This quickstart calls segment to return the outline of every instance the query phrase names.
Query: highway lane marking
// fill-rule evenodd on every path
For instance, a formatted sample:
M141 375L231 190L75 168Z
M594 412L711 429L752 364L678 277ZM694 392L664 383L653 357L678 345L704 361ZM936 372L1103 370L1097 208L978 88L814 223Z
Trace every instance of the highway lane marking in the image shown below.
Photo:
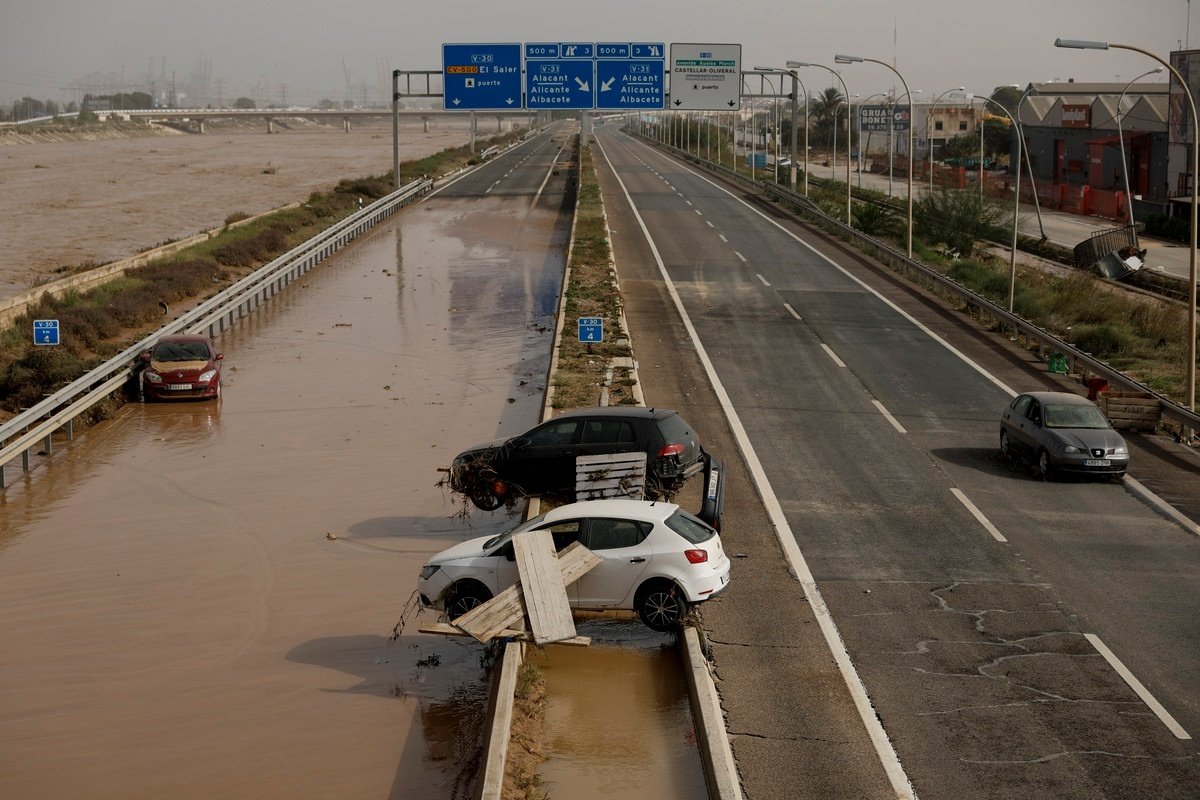
M424 202L438 194L443 190L490 164L496 162L483 162L471 169L462 173L429 192L421 202ZM501 157L507 156L516 152L516 150L534 142L541 138L542 132L538 135L519 144L502 155ZM545 141L538 143L539 149Z
M1002 543L1007 543L1008 541L973 503L966 496L963 492L956 488L949 489L955 496L992 536L998 541Z
M756 273L757 277L765 287L770 287L771 285L764 276L760 273ZM787 305L785 302L785 306Z
M705 176L677 162L672 162L679 168L699 178L741 204L819 257L892 309L1003 391L1010 397L1015 397L1017 392L994 376L983 367L905 311L803 239L763 212ZM649 145L637 142L641 146L649 148Z
M803 321L802 318L794 308L790 304L785 302L784 307L795 319L799 321Z
M1173 520L1188 532L1200 536L1200 525L1194 522L1131 476L1127 474L1124 478L1125 485L1152 505L1161 512Z
M746 257L738 251L734 251L736 256L744 263L748 263Z
M846 365L827 344L821 341L820 346L839 368L845 368Z
M1171 732L1177 739L1188 740L1192 738L1188 733L1158 701L1107 646L1096 635L1084 633L1085 637L1139 697Z
M688 206L692 206L693 204L691 201L685 200L685 202ZM679 195L681 197L683 196L681 192Z
M711 228L715 227L714 226L712 222L707 220L705 220L706 225L707 225Z
M719 238L724 242L728 243L728 241L726 237L722 234L718 234Z
M872 402L880 412L900 434L907 434L906 430L883 405L880 401L872 399Z
M553 173L556 164L566 146L565 141L552 160L550 166L529 207L531 209L536 206L549 179Z
M694 209L696 214L702 216L702 214L701 210L697 209Z
M656 245L625 184L598 137L597 144L616 179L656 261L668 292L710 381L762 499L784 553L802 588L870 738L897 800L915 800L915 793L850 657L836 625L796 540L777 497L745 429L687 312Z

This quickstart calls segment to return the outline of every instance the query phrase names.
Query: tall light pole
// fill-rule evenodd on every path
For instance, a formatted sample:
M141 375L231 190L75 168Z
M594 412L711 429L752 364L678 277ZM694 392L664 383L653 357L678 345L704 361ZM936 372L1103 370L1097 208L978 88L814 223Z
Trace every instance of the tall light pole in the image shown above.
M912 242L913 238L913 155L914 142L912 121L910 112L908 131L908 163L907 236L906 247L907 255L911 260L913 252ZM901 81L909 98L911 109L911 94L907 82L902 74L888 63L879 60L850 55L838 54L835 58L835 63L846 64L866 62L878 64L892 71Z
M851 106L847 87L839 72L823 64L788 60L785 65L791 69L810 67L821 68L831 73L842 86L843 96L846 100L847 112L847 135L849 139L851 128ZM846 189L846 224L851 226L851 216L852 206L849 149L847 146ZM834 109L834 152L833 169L836 170L836 103ZM807 113L806 115L806 137L807 135ZM806 110L808 104L806 99Z
M797 151L796 126L798 109L797 104L797 88L803 89L805 93L805 119L804 194L808 195L808 107L807 90L799 79L795 70L790 68L782 70L770 67L756 66L753 70L758 73L779 75L781 79L779 90L782 95L782 77L787 76L791 78L790 140L789 187L792 192L796 190L797 177L796 173Z
M1010 255L1010 275L1008 299L1008 310L1011 314L1014 310L1015 292L1016 268L1020 198L1020 158L1022 143L1021 138L1018 134L1018 157L1016 175L1016 190L1014 196L1012 234L1012 245ZM988 97L979 95L984 103L991 103L1010 119L1014 130L1019 130L1013 114L1000 103ZM967 95L972 98L975 95Z
M1165 60L1150 52L1134 46L1115 43L1080 40L1071 40L1059 38L1054 43L1056 47L1076 49L1094 49L1098 50L1119 49L1134 51L1153 59L1169 70L1178 82L1187 100L1191 115L1191 157L1192 181L1190 223L1188 361L1186 375L1186 396L1188 410L1195 411L1196 358L1197 334L1197 213L1198 189L1197 170L1200 165L1200 119L1194 99L1183 76Z
M875 97L883 97L887 96L887 92L879 92L869 96L859 104L858 127L859 150L858 169L858 188L862 189L862 167L863 155L861 115L862 107Z
M960 86L955 88L949 89L935 97L926 116L926 123L925 130L927 143L930 184L930 192L932 193L934 189L933 168L933 150L931 134L932 126L932 118L935 111L937 103L945 96L956 92L960 93L965 91L965 87Z
M1033 172L1031 158L1028 148L1025 148L1025 160L1029 175L1036 215L1038 220L1040 236L1043 241L1047 238L1040 209L1040 199L1038 195L1036 179ZM1019 122L1021 114L1021 107L1034 87L1031 83L1017 102L1014 116L1018 122L1018 134L1023 140L1023 127ZM1021 163L1018 162L1018 170Z
M1128 214L1128 226L1134 229L1134 235L1136 243L1136 231L1132 201L1132 194L1130 185L1124 139L1123 138L1121 105L1127 92L1133 83L1151 75L1161 73L1164 69L1159 66L1136 77L1127 83L1119 97L1115 114L1117 125L1120 151Z

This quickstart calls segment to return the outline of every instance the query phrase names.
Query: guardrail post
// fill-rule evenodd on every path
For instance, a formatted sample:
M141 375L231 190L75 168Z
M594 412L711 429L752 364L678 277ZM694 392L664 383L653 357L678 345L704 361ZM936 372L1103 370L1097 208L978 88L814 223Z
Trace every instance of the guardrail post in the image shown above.
M68 441L73 441L73 424L74 420L72 419L67 421L66 425L66 429L67 437Z
M0 489L6 488L5 465L0 465Z
M22 452L22 466L24 472L30 472L30 454L28 448Z
M45 438L44 443L44 451L46 455L50 455L52 452L52 433L48 433Z

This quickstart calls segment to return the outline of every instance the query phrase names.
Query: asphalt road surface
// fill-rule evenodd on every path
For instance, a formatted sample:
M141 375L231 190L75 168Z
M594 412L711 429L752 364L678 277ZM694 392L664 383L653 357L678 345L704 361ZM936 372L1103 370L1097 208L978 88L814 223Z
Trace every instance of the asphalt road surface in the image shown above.
M647 146L601 125L597 163L616 173L603 177L606 206L648 404L678 402L711 449L734 440L748 467L736 470L723 536L731 554L743 549L726 595L704 609L733 744L749 797L890 796L904 781L882 775L889 749L855 732L850 692L831 682L830 651L813 652L821 598L805 595L763 533L762 503L785 545L797 543L912 786L921 798L1200 797L1200 772L1191 735L1200 732L1200 683L1195 677L1200 627L1200 538L1155 511L1124 486L1093 482L1040 483L997 456L998 416L1015 391L1055 386L1035 362L896 287L860 259L824 245L829 258L804 242L811 234ZM662 275L668 276L704 351L678 319ZM1121 670L1145 687L1150 702L1136 694ZM760 462L765 480L740 482Z

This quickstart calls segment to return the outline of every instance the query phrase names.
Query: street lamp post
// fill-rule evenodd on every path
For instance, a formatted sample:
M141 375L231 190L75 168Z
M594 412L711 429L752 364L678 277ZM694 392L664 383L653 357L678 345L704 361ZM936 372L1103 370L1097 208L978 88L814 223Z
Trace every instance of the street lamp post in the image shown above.
M1038 220L1040 236L1043 241L1047 238L1040 209L1040 201L1036 179L1033 171L1031 158L1028 148L1025 148L1025 160L1029 175L1036 215ZM1014 117L1018 120L1018 134L1023 140L1023 127L1019 123L1022 105L1029 95L1030 91L1035 87L1031 84L1022 95L1017 104ZM1018 170L1021 164L1018 163Z
M778 92L782 94L782 76L790 76L792 84L791 88L790 131L789 187L792 192L796 190L797 177L796 172L797 150L796 127L798 109L797 104L797 88L803 89L805 93L805 143L804 194L808 195L808 108L807 91L794 69L776 69L771 67L757 66L753 70L758 73L780 75L781 81ZM777 128L781 127L777 121ZM776 181L778 176L776 167Z
M1127 83L1119 97L1116 109L1116 118L1120 151L1128 214L1128 226L1132 228L1136 243L1136 231L1132 201L1132 193L1130 185L1124 139L1123 138L1121 105L1127 92L1133 83L1148 76L1161 73L1164 69L1160 66L1138 76Z
M887 92L879 92L869 96L859 104L858 125L859 154L858 163L858 188L862 189L862 168L863 156L862 133L862 118L861 114L862 108L873 98L886 96ZM868 133L868 142L870 137Z
M847 108L847 136L849 140L851 128L851 107L848 89L839 72L823 64L788 60L785 65L792 70L805 67L814 67L824 69L836 77L842 88ZM849 147L847 147L846 188L846 224L851 225L852 206ZM834 137L833 172L836 173L836 105L835 103L834 116ZM806 157L807 155L807 110L808 104L806 96ZM807 174L807 159L806 161L806 176Z
M1018 146L1016 180L1013 209L1012 244L1010 255L1010 277L1008 299L1008 310L1011 314L1014 310L1015 292L1016 268L1020 198L1020 159L1022 143L1022 137L1018 135ZM980 99L985 103L991 103L1009 118L1014 130L1019 130L1013 114L1000 103L988 97L980 95ZM968 99L974 96L968 93ZM981 165L982 163L982 148L981 150Z
M913 249L912 241L913 237L913 149L914 145L913 128L910 115L908 130L908 164L907 235L906 248L908 257L912 259ZM844 64L867 62L881 65L892 71L900 79L911 102L911 94L907 82L902 74L895 68L883 61L856 56L839 54L835 56L835 63Z
M1197 172L1200 165L1200 116L1186 80L1174 67L1157 55L1135 46L1108 42L1060 39L1054 42L1056 47L1076 49L1094 49L1098 50L1119 49L1134 51L1153 59L1169 70L1178 82L1187 100L1191 116L1191 157L1192 181L1190 221L1188 361L1186 372L1186 396L1188 409L1195 412L1196 357L1197 335L1197 223L1198 187Z
M965 92L965 87L959 87L949 89L937 96L932 103L926 117L926 137L928 153L928 160L930 184L930 193L934 191L933 164L933 148L931 135L933 122L932 118L935 111L937 103L944 97L955 92Z

